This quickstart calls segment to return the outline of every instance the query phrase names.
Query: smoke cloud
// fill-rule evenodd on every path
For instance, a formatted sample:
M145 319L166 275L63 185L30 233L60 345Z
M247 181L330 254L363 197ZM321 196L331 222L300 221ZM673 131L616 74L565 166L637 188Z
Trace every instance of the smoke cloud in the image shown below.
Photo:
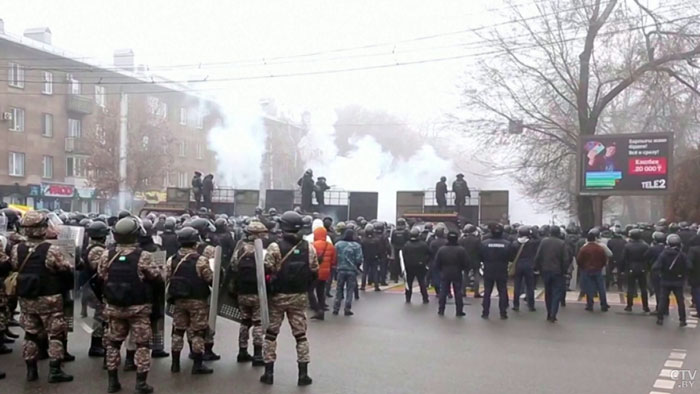
M396 204L396 192L402 190L422 190L433 186L440 176L450 176L456 173L452 162L440 157L432 146L425 144L416 148L415 153L406 159L397 158L385 149L370 135L350 140L351 149L342 155L338 155L338 149L335 143L335 128L336 116L334 111L330 109L312 110L309 133L299 143L302 157L306 162L306 166L313 169L315 177L324 176L333 187L350 191L375 191L379 193L378 219L395 222Z

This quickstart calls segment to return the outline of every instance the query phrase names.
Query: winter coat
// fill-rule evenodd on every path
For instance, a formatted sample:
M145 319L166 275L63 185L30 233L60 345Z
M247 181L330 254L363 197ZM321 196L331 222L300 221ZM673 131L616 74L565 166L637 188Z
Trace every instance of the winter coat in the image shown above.
M313 244L315 248L317 256L319 260L319 269L318 276L319 280L325 281L329 279L332 267L337 264L335 248L332 243L327 241L327 233L325 227L321 227L314 230L314 240Z

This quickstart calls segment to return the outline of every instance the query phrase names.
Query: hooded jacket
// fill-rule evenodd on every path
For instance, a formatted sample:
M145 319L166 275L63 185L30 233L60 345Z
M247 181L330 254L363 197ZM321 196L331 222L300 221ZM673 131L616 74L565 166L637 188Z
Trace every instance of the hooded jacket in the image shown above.
M332 243L327 240L327 231L323 226L315 229L313 233L314 237L313 245L314 245L319 262L319 280L325 281L330 278L331 268L337 264L335 248Z

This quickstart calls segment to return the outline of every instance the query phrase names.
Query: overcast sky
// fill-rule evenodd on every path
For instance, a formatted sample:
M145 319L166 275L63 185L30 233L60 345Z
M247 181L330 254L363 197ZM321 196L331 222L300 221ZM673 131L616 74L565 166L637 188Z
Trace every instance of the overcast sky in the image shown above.
M503 5L500 0L444 0L431 2L410 0L296 1L144 0L123 0L116 2L85 0L56 1L24 0L18 2L0 2L0 17L5 21L5 31L18 36L29 27L49 26L53 33L53 45L81 56L90 56L110 63L114 49L133 48L137 62L149 65L154 72L178 79L207 77L210 82L193 84L215 95L223 95L249 104L262 97L272 97L293 108L355 104L384 109L416 122L439 119L440 115L453 109L457 103L459 78L479 57L436 62L432 60L485 53L490 49L470 30L503 21ZM299 77L228 81L223 80L345 69L383 66L391 64L429 61L425 64ZM512 210L516 220L545 220L547 216L536 216ZM359 46L366 48L354 50L340 50ZM314 54L309 56L291 57L299 54ZM522 5L532 0L521 0Z

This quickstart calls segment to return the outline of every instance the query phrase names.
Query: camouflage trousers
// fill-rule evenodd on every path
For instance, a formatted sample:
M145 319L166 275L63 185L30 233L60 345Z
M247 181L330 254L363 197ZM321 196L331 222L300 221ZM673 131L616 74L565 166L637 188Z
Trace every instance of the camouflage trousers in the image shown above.
M309 344L306 336L307 326L307 318L305 312L308 305L308 297L306 293L301 294L278 294L274 295L270 298L269 305L270 325L266 332L264 346L264 359L265 363L275 362L276 358L277 338L286 313L292 333L296 341L297 361L306 363L310 362Z
M150 371L151 357L150 344L152 333L150 318L150 309L142 305L128 307L114 307L108 306L105 315L108 320L108 329L105 336L105 341L107 345L106 352L106 362L108 371L113 371L117 370L121 362L121 357L120 352L122 344L130 333L136 345L135 363L137 367L137 372L141 373Z
M94 316L93 329L92 336L94 337L103 338L106 325L106 321L104 315L104 304L98 301L95 305Z
M6 331L8 322L9 308L8 304L9 304L7 296L4 294L3 290L0 290L0 332Z
M63 311L37 314L23 310L20 319L25 331L25 337L23 353L24 360L36 360L39 353L39 343L42 337L48 335L49 343L49 347L48 351L50 360L55 361L63 359L64 355L64 351L63 342L66 338L67 326Z
M260 305L259 300L257 295L239 295L238 300L239 308L242 316L240 324L239 335L239 348L248 348L249 334L251 327L253 332L253 346L263 346L263 338Z
M173 315L172 332L172 352L181 352L184 346L184 336L187 331L188 339L192 344L192 352L196 354L202 354L204 351L205 335L208 328L208 320L209 306L206 300L188 299L175 300Z

